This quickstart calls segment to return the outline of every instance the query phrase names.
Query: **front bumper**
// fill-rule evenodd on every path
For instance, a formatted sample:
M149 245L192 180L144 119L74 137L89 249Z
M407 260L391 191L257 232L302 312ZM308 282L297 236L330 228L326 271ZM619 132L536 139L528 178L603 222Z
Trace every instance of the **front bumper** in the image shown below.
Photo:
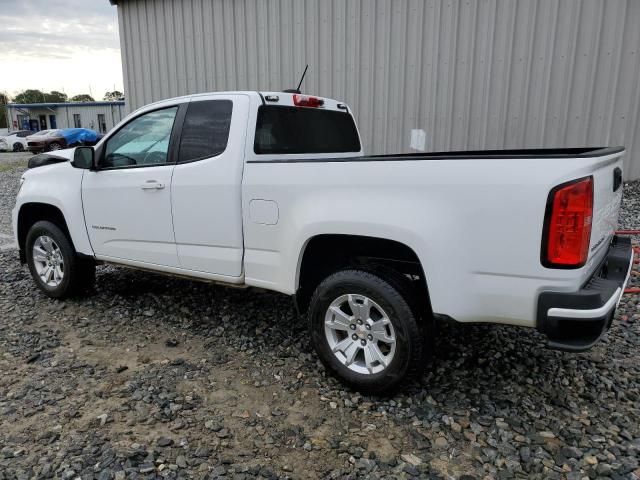
M43 151L44 151L46 146L44 142L28 142L27 147L28 150L33 153L37 153Z
M547 336L549 348L578 352L589 349L604 335L612 323L619 300L623 293L630 274L633 261L633 251L630 238L626 237L614 236L605 259L584 286L576 292L542 292L538 299L537 329Z

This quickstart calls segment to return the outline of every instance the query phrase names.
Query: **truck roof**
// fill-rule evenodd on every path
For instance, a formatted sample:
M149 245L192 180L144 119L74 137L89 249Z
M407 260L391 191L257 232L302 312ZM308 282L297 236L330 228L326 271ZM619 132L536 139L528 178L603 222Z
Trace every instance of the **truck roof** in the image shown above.
M203 92L164 99L139 107L136 111L153 106L159 105L177 100L195 98L213 95L245 95L256 96L260 98L263 104L267 105L284 106L294 106L314 108L320 108L326 110L333 110L352 113L346 103L333 99L310 94L272 91L214 91L212 92Z

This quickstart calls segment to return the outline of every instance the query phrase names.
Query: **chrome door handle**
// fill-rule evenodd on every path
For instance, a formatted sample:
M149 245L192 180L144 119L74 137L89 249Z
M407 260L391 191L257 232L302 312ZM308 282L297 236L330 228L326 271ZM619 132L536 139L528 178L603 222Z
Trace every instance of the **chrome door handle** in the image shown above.
M141 185L141 189L146 190L155 190L164 189L165 185L161 183L159 183L154 180L150 180L145 183Z

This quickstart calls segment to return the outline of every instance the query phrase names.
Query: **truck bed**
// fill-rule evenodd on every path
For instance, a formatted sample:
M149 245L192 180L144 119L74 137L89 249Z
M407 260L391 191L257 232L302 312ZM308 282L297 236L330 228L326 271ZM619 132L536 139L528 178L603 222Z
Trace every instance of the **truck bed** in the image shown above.
M534 327L538 291L577 291L591 276L606 254L608 242L614 231L622 189L613 189L616 169L621 176L623 147L583 148L444 152L365 156L283 156L263 159L257 155L248 158L243 175L243 193L245 209L249 210L251 200L268 198L278 205L278 223L268 228L251 221L244 224L246 282L255 286L278 287L285 293L294 293L298 256L308 236L318 233L346 234L387 238L409 245L424 266L433 311L463 322L493 322ZM547 269L541 262L541 248L547 203L550 191L560 184L589 176L594 177L594 211L588 264L578 269ZM307 230L297 238L292 226L305 224ZM281 267L284 258L294 258L287 269ZM454 291L464 291L465 302Z
M489 158L496 159L505 159L524 158L528 159L537 158L588 158L607 155L623 151L625 147L620 146L616 147L590 147L568 148L528 149L481 150L471 151L426 152L384 155L375 155L362 157L362 159L381 160L387 159L396 161L405 159L410 160L474 159L485 159Z
M356 161L373 162L396 161L454 160L513 159L591 158L609 155L621 152L625 149L622 145L615 147L591 147L569 148L529 149L517 149L462 151L405 153L396 154L362 155L344 157L302 158L284 158L265 160L248 160L248 163L307 163L352 162Z

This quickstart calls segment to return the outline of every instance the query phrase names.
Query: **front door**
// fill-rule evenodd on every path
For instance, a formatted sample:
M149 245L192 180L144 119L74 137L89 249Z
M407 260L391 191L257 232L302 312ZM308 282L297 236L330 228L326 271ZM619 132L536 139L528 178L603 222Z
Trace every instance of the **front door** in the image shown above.
M99 149L98 171L86 171L82 182L82 197L87 228L92 246L98 258L131 261L171 267L179 266L173 230L171 208L171 177L174 166L170 155L171 135L179 106L171 106L142 114L132 120L114 134Z
M175 235L180 264L186 269L229 277L239 277L242 273L243 244L241 198L241 184L249 105L249 98L244 95L215 94L193 98L189 104L184 120L176 165L172 183L172 203Z

